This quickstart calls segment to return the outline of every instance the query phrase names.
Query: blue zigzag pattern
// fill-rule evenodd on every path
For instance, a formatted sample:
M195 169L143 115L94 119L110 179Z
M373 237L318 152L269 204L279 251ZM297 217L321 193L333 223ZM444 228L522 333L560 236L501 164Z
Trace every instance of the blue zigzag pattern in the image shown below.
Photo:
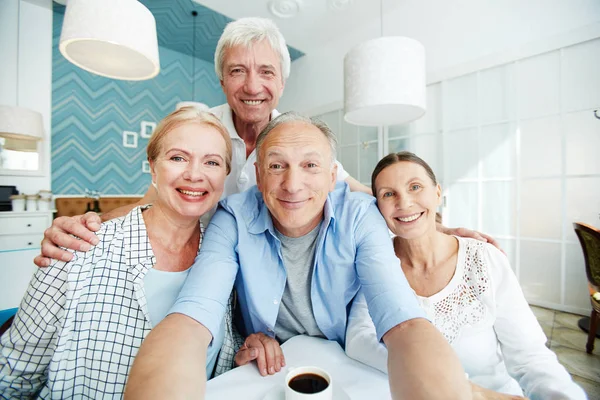
M142 173L142 163L145 159L145 147L148 140L138 137L138 148L127 148L122 146L122 134L124 130L139 132L141 121L157 122L173 110L177 102L192 99L214 106L226 102L219 83L215 76L213 64L202 60L197 60L194 76L196 91L192 97L192 58L188 55L177 52L165 47L160 47L161 73L150 81L134 82L116 81L89 73L68 62L60 53L58 49L63 13L55 11L53 25L53 76L52 99L52 191L57 194L82 194L86 188L113 195L126 194L144 194L150 184L150 175Z

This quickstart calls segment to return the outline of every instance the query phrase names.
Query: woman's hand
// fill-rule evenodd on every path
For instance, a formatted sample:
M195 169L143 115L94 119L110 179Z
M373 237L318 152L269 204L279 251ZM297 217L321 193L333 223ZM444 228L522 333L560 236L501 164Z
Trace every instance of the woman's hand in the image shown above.
M92 245L98 244L98 239L94 233L100 229L101 220L97 213L89 212L84 215L69 217L59 217L54 220L51 227L44 232L44 238L41 243L42 254L35 257L34 262L38 267L46 267L50 265L52 259L61 260L67 262L71 260L73 256L70 252L61 249L60 247L81 251L88 251Z
M470 381L473 396L473 400L528 400L524 397L500 393L481 387L471 382Z
M255 333L247 337L243 345L235 356L235 363L239 366L244 365L255 359L261 376L272 375L281 370L285 365L285 361L283 353L279 344L276 340L262 333Z

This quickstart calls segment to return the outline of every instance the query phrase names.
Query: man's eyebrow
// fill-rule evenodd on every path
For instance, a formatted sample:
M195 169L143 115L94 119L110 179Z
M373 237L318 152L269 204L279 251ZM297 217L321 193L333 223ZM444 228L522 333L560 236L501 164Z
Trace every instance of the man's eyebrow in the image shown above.
M323 154L317 151L309 151L303 154L304 159L305 158L317 158L321 159L324 158ZM277 150L268 150L266 154L267 157L275 157L280 156L284 154Z

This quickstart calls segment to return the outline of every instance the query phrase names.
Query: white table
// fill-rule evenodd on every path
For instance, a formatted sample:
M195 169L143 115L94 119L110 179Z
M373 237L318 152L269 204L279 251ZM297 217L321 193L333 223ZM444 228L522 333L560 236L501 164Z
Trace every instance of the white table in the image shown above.
M270 376L262 377L259 373L255 362L232 370L207 382L206 400L239 399L260 400L277 385L284 385L284 380L289 368L304 366L316 366L324 369L330 373L334 385L340 385L352 400L365 399L391 399L387 375L379 371L347 357L337 342L305 336L297 336L287 341L282 346L287 366L280 372Z

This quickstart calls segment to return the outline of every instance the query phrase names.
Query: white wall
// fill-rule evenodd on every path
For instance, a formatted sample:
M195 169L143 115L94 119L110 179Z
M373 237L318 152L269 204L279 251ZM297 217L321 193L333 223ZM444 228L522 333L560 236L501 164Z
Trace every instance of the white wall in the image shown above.
M42 160L44 176L0 176L0 185L16 185L22 193L35 193L43 189L50 190L50 160L52 69L52 0L1 0L0 5L0 48L2 52L2 61L0 65L0 105L19 105L40 112L43 116L45 139L42 144L44 156Z
M434 76L453 67L569 32L600 21L600 1L594 0L457 0L453 1L427 0L409 0L401 3L384 0L384 35L400 35L412 37L420 41L426 48L428 77ZM342 38L324 44L318 51L313 51L292 64L292 71L279 107L280 111L293 110L313 113L324 106L333 104L340 105L343 98L343 58L347 51L360 42L380 36L380 21L376 19L354 28Z

